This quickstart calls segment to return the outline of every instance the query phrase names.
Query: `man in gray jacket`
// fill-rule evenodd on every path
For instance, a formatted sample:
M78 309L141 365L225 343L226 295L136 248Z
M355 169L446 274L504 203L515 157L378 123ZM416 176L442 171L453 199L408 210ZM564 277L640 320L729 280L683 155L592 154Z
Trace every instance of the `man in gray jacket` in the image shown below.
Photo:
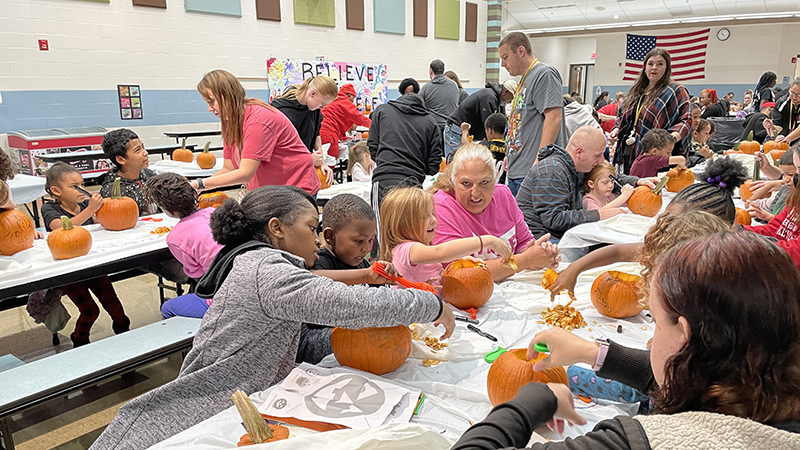
M431 81L423 86L419 93L423 100L427 109L436 120L442 137L449 117L458 107L460 91L455 82L449 79L444 76L445 66L443 61L437 59L430 62L430 67L429 74Z

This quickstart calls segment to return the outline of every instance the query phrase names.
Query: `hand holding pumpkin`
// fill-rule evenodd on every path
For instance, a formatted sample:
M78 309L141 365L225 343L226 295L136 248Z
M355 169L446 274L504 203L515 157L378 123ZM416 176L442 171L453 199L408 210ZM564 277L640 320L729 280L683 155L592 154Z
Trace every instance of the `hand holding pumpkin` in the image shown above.
M567 268L560 272L555 280L548 288L551 292L551 301L555 300L557 294L564 291L573 292L576 284L579 273L576 265L570 264Z
M637 186L646 186L650 188L651 189L655 189L657 184L661 181L661 179L657 177L652 177L648 178L642 178L637 182Z
M768 222L774 218L774 215L751 203L746 210L752 217L755 217L763 221Z
M568 386L558 383L546 383L557 399L557 409L552 418L547 423L548 428L562 435L565 427L564 423L583 425L587 423L586 419L577 413L574 408L574 398Z
M778 143L784 142L786 140L786 136L782 135L778 135L774 140Z
M499 238L491 235L485 235L481 237L483 244L484 248L491 251L496 254L500 256L504 261L509 259L513 254L513 253L510 247L506 242Z
M451 337L455 327L455 321L454 316L450 307L442 298L442 311L440 315L433 324L436 326L442 325L445 329L445 333L438 339L443 340Z
M566 366L578 363L584 363L592 365L596 362L599 347L597 343L593 341L588 341L558 327L553 327L536 334L529 345L527 355L527 359L534 359L538 352L533 348L536 343L546 344L550 352L549 356L536 362L532 370L538 371L559 366Z

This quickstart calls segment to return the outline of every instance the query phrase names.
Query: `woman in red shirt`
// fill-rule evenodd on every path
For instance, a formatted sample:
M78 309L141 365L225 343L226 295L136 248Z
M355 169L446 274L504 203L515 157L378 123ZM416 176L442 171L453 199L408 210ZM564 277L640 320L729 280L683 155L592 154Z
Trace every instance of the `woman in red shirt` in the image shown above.
M223 167L211 177L192 181L193 186L200 190L243 184L249 191L265 185L294 185L315 196L320 188L320 182L315 172L311 155L301 140L296 129L285 115L260 99L246 98L245 89L231 73L223 70L215 70L206 74L196 87L208 105L208 110L221 119L224 163Z

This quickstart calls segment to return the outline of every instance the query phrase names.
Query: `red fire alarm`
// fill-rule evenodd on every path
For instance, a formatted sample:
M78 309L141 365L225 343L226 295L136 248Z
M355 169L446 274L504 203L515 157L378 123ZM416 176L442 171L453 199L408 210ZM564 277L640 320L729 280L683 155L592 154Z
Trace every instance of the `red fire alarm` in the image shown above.
M596 57L596 52L592 52L590 55L591 60L592 59L595 59Z
M39 39L38 41L39 49L42 51L48 51L49 49L49 45L47 40L45 39Z
M791 63L795 64L797 62L797 58L796 57L792 57L791 62Z

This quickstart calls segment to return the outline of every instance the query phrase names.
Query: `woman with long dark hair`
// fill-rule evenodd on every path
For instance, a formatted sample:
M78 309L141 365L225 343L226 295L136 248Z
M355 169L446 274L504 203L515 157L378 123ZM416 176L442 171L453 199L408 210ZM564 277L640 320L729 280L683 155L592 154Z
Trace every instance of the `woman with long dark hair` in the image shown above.
M676 140L676 150L672 154L683 154L688 152L692 131L690 121L690 97L686 88L672 80L671 59L669 54L665 49L655 48L645 56L641 73L627 94L622 107L618 108L616 123L609 137L618 140L614 161L616 165L623 167L625 174L629 173L632 163L642 152L640 140L649 130L659 128L669 130Z
M766 102L775 102L775 96L772 89L777 82L777 76L775 72L767 71L762 74L753 92L753 98L746 110L747 113L757 112L761 110L761 105Z
M610 341L587 341L557 327L536 334L528 350L528 359L537 356L533 344L546 344L551 355L535 364L533 370L578 363L593 364L599 378L611 378L650 394L654 410L652 415L622 416L600 422L591 433L567 441L536 444L531 449L643 450L687 448L720 449L746 448L759 449L800 449L800 328L800 274L785 251L773 243L754 234L729 232L704 236L683 242L666 253L653 273L649 294L650 313L656 325L651 351L628 348ZM567 385L531 383L521 388L515 399L497 406L484 421L475 425L463 435L454 450L520 448L526 445L536 427L547 424L554 429L563 430L564 422L587 423L573 408L573 397Z
M593 106L595 110L596 111L603 107L604 106L609 103L609 93L608 91L604 91L598 96L597 96L593 103Z

